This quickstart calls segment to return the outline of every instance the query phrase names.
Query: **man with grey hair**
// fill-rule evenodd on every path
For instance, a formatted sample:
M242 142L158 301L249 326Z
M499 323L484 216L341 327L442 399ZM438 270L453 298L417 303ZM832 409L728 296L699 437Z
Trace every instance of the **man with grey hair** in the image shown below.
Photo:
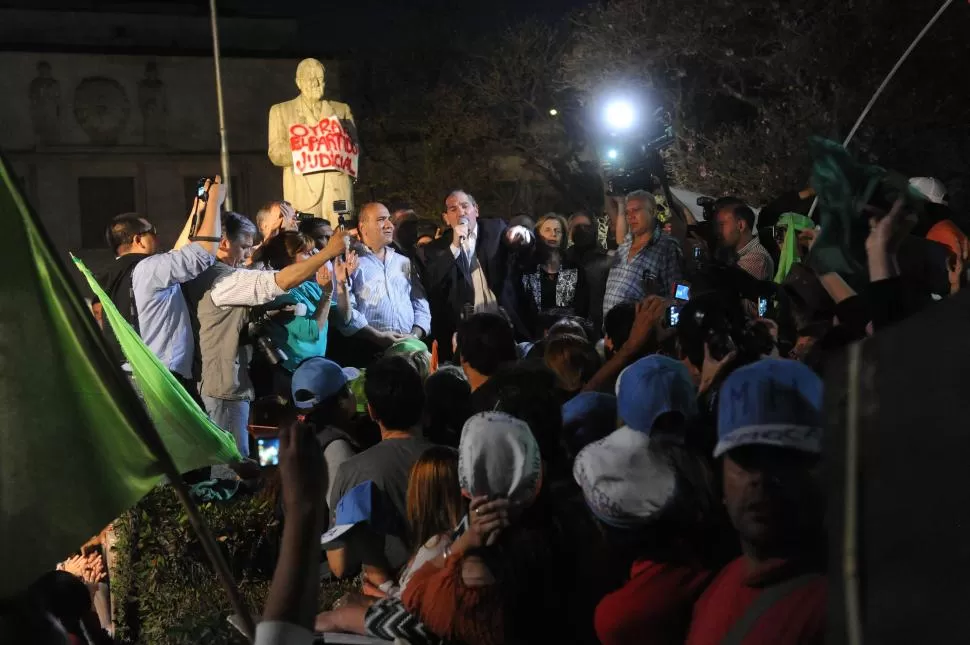
M247 270L242 267L251 253L256 227L245 216L229 212L223 217L223 238L217 250L217 262L184 286L186 297L194 311L197 323L199 352L201 360L199 389L207 412L214 423L233 435L243 458L249 455L248 424L250 403L255 395L248 371L254 339L249 337L247 330L250 308L268 303L316 274L326 263L345 251L344 234L334 235L323 250L306 260L297 262L278 271Z
M625 218L627 225L626 238L614 255L607 281L603 305L603 317L616 305L627 302L637 302L649 295L672 297L674 284L682 276L682 252L680 243L675 239L662 233L657 221L657 205L654 195L644 190L636 190L617 200L620 218Z

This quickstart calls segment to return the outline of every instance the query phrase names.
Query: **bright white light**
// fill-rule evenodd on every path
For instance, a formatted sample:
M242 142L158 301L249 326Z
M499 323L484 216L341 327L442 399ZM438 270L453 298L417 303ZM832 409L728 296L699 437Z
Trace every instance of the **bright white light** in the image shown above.
M604 118L607 125L611 128L617 130L626 130L633 126L635 119L635 111L633 106L629 101L623 100L614 100L607 104L604 113Z
M558 110L555 108L553 108L549 110L549 115L552 116L557 116L558 114Z
M618 158L619 154L617 150L615 149L609 149L607 153L607 157L611 160L615 160Z

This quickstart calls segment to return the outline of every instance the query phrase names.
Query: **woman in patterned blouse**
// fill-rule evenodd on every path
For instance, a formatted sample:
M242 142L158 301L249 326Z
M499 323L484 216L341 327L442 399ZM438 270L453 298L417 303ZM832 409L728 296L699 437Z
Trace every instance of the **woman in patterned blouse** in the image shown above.
M569 313L586 318L589 298L585 296L586 286L581 271L566 260L567 234L567 223L563 216L553 213L549 213L540 218L535 228L536 240L531 265L522 273L523 301L526 312L526 318L535 334L539 328L539 314L551 310L563 310L564 315Z

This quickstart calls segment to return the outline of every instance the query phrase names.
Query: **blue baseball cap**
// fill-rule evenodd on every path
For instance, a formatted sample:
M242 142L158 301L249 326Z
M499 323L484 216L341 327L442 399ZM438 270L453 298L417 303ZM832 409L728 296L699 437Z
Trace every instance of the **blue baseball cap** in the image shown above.
M744 445L766 445L793 449L816 454L821 452L823 387L822 380L809 368L800 362L784 359L764 359L739 369L727 378L720 389L718 409L718 440L713 456L718 457L736 447Z
M293 375L291 387L291 392L295 407L299 409L308 410L336 395L348 382L359 376L360 372L353 368L341 368L336 362L320 357L314 357L306 360L298 366Z
M649 433L658 417L669 412L680 412L686 420L697 414L697 397L696 388L685 365L679 361L660 355L651 355L637 361L622 371L616 382L617 415L628 427L641 432Z
M600 392L582 392L565 403L562 407L563 432L575 449L581 448L608 435L616 429L617 411L617 400L615 396Z
M326 547L335 548L341 546L340 538L357 525L364 523L373 524L377 514L378 497L376 487L372 481L368 480L348 490L338 502L332 527L321 536L321 544Z

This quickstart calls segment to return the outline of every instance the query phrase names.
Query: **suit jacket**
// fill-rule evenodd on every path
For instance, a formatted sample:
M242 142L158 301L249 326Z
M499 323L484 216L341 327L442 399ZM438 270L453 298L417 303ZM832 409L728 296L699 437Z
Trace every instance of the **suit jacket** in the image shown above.
M337 223L332 211L333 201L343 199L352 207L353 190L351 178L343 172L324 172L300 175L293 172L289 138L289 126L295 124L316 125L322 118L337 116L353 138L357 138L351 111L347 104L335 101L323 100L319 116L310 114L300 95L292 100L273 105L270 110L268 125L268 155L273 164L283 168L283 192L285 199L291 202L296 210L310 213L329 220L335 227Z
M448 230L438 239L418 249L418 258L432 314L432 338L439 341L439 357L451 358L451 338L457 328L465 303L474 303L474 293L470 272L454 257L451 249L452 231ZM500 219L478 218L477 223L478 228L475 254L487 281L499 304L509 316L518 336L527 337L529 332L520 315L516 284L520 279L514 265L514 249L505 240L506 222Z

